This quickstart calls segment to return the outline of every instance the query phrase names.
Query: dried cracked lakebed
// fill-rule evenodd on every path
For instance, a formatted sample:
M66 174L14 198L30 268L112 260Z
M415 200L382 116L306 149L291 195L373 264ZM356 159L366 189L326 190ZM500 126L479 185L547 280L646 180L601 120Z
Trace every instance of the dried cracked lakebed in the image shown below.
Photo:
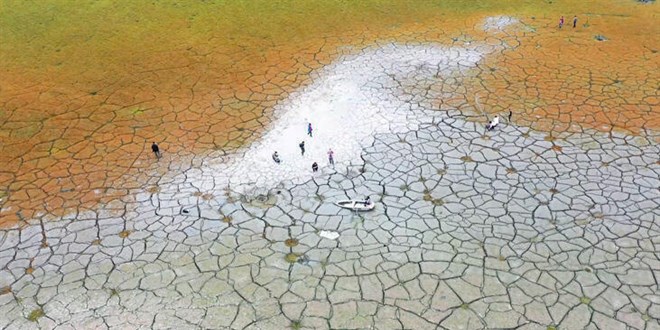
M279 56L295 60L259 74L236 70L231 77L213 76L218 54L165 70L151 69L135 78L73 93L54 86L1 84L4 170L0 238L0 328L236 328L271 329L292 328L469 329L492 328L555 329L659 329L660 310L658 240L660 233L660 177L657 82L657 27L648 27L625 42L616 38L628 31L613 16L589 14L576 30L557 30L554 19L525 16L475 16L442 31L437 26L411 22L406 30L372 31L326 41L309 49L313 61L277 48ZM378 204L373 212L356 214L333 205L334 200L368 196ZM656 5L625 6L638 19L654 16ZM152 139L162 143L165 157L156 163L147 150ZM497 113L504 116L495 131L485 132L484 123ZM604 56L626 42L630 56ZM49 105L61 113L50 118L39 110ZM269 157L277 149L284 162L276 166ZM335 167L327 163L327 149L335 150ZM314 137L306 136L305 123L314 123ZM312 174L310 164L317 160L321 171ZM232 84L232 80L254 82L253 86ZM594 39L595 33L607 36L606 42ZM509 108L515 112L510 122L505 114ZM305 156L297 147L305 139Z

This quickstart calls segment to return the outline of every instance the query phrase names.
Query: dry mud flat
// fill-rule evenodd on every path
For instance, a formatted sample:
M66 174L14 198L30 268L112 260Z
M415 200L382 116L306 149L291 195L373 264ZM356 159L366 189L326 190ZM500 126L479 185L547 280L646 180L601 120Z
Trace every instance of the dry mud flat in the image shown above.
M219 9L211 2L148 4L148 12L132 11L101 22L86 11L120 12L131 6L112 1L51 16L57 6L28 6L31 14L10 11L19 4L3 7L0 16L8 42L0 44L0 138L0 227L14 227L38 219L43 221L88 212L134 199L131 190L145 187L150 178L168 172L167 162L203 154L212 157L225 156L263 136L275 117L272 110L311 82L318 70L344 56L391 42L463 47L469 44L499 49L485 58L460 81L450 77L429 87L439 97L422 99L423 108L445 111L452 109L478 114L475 99L490 113L515 112L514 123L545 132L581 132L586 129L646 136L660 128L657 91L660 61L656 48L660 27L657 23L658 5L613 0L608 7L591 1L555 3L536 4L515 17L488 17L433 8L423 10L428 3L397 11L361 11L356 3L310 25L308 15L320 15L315 9L302 16L287 10L285 16L269 21L274 14L267 10L262 25L251 22L233 22L203 13ZM148 148L151 141L158 141L165 151L165 161L155 167ZM558 15L565 15L569 24L561 30L556 27ZM575 29L570 26L571 13L577 13L580 21ZM65 20L66 15L80 15L80 19ZM606 36L607 41L596 41L596 35ZM268 28L281 25L284 18L286 29ZM230 17L247 17L238 12ZM357 23L345 18L349 14Z
M494 132L484 132L482 114L443 104L440 112L432 106L438 100L466 100L465 86L472 80L474 71L511 45L470 40L452 46L423 43L389 43L353 51L314 73L311 82L279 104L262 138L234 155L192 156L152 167L148 187L127 188L127 198L53 221L26 220L30 225L0 232L0 327L14 328L60 328L284 328L391 328L657 329L660 310L658 287L660 263L657 258L660 172L658 138L652 129L639 136L586 129L546 133L504 121ZM332 205L332 201L368 195L379 204L375 211L357 215ZM517 20L500 16L483 24L493 34L522 28ZM305 137L306 112L320 121L314 138ZM336 166L324 164L325 150L331 146L336 152ZM300 139L307 139L309 152L302 158L296 148ZM272 150L281 150L283 163L277 166L269 159ZM307 166L317 158L323 169L313 176Z

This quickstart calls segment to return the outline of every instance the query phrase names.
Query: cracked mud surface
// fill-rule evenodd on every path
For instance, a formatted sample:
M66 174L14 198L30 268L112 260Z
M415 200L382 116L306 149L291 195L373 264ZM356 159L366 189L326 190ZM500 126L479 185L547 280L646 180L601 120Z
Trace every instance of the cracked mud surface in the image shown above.
M514 6L521 13L513 17L483 15L478 10L512 11L504 0L478 8L434 7L429 2L415 6L386 5L364 8L327 1L327 12L302 7L300 13L271 1L272 6L238 9L212 3L186 4L168 3L148 9L111 2L81 10L76 5L44 8L15 4L0 11L7 42L0 43L0 64L3 68L0 84L0 162L5 165L0 171L0 227L13 226L25 219L46 218L91 210L102 205L129 197L128 190L144 185L152 160L148 145L153 141L160 143L167 161L216 150L227 154L258 139L273 119L273 108L292 93L309 84L316 71L344 55L391 42L437 44L462 47L469 43L500 47L460 82L452 78L430 88L444 92L438 99L427 99L425 107L442 111L449 109L480 113L478 105L489 113L515 112L514 123L547 132L579 132L591 128L640 134L659 128L657 87L659 59L657 45L658 25L645 22L656 22L658 5L615 2L603 9L602 3L586 1L557 4ZM556 18L569 12L580 16L577 29L556 29ZM96 21L108 13L118 13L114 20ZM607 35L608 41L596 42L594 35ZM220 10L229 11L222 19L212 13ZM67 15L78 15L75 20L66 20ZM261 24L253 24L254 17L260 17Z
M590 14L588 26L558 31L553 18L496 16L471 18L441 30L432 24L410 23L405 29L386 32L376 31L306 43L307 54L276 46L259 61L265 71L242 71L253 64L238 63L228 72L221 62L224 55L211 47L178 66L155 66L115 84L99 81L94 90L67 91L58 86L2 84L3 162L0 231L0 328L208 328L362 328L469 329L492 328L557 329L660 329L659 261L660 176L657 83L657 58L645 33L657 32L656 26L622 41L627 29L615 16ZM333 201L368 196L378 204L373 212L357 214L334 206ZM155 163L147 148L153 139L164 145L164 158ZM496 113L504 117L495 131L485 133L484 122ZM647 12L629 9L640 21L653 15L656 6ZM277 166L269 159L272 150L279 150L284 162ZM625 44L628 52L617 59L606 55ZM336 166L327 165L326 149L334 149ZM314 138L304 134L307 120L315 124ZM308 150L300 157L298 143L304 139ZM311 161L319 161L320 173L310 172ZM595 32L608 36L608 41L593 40ZM515 112L511 123L505 116L509 108Z
M11 328L30 324L23 316L34 310L44 310L38 323L45 328L67 323L79 327L143 327L278 328L297 321L304 328L510 328L520 326L531 329L559 328L654 329L658 327L658 268L659 208L657 146L644 138L598 133L549 136L508 124L484 135L483 129L454 111L442 116L428 111L408 120L420 126L416 131L376 135L363 152L364 162L340 165L303 183L275 188L268 200L237 201L232 194L218 196L216 187L167 175L160 180L161 191L142 194L122 218L106 213L79 215L75 221L58 221L3 232L1 257L8 267L1 274L7 292L1 296L3 315L14 315L3 322ZM367 195L379 203L374 212L357 215L332 205L330 201ZM320 237L320 231L339 233L337 240ZM178 170L191 174L201 170L186 164Z

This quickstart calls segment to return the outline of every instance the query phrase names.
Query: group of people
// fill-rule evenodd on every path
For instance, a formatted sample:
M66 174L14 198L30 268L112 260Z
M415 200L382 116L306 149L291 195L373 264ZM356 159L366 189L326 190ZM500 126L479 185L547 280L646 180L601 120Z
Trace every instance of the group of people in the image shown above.
M329 165L330 164L334 166L334 151L330 148L327 152ZM276 164L280 164L281 160L277 151L272 154L272 159ZM313 131L312 124L308 122L307 129L307 134L309 137L313 137ZM304 140L298 145L301 151L301 155L304 156L305 152L305 142ZM317 172L319 167L317 162L313 162L311 167L313 172Z
M499 125L499 116L495 116L486 126L486 129L489 131L493 130L497 126ZM155 155L157 159L161 159L161 153L158 145L154 141L151 146L152 151ZM329 165L330 164L334 166L334 151L330 148L327 152ZM277 151L272 154L272 159L276 164L280 164L281 160ZM312 124L308 122L307 131L307 135L311 137L313 136L313 131ZM305 152L305 142L304 140L298 145L301 151L301 155L304 156ZM313 162L311 167L313 172L317 172L319 167L317 162ZM512 111L509 111L508 118L509 122L511 121Z
M499 125L499 116L496 115L486 126L486 130L490 131L494 129L495 129L496 126ZM508 121L510 122L512 117L512 111L509 111L508 117Z
M559 28L561 29L565 23L564 16L561 16L559 22ZM573 19L573 28L576 28L578 19L577 16L574 16Z
M160 149L156 142L152 142L151 148L153 152L157 159L161 159L161 154ZM327 153L329 163L334 166L334 151L330 148ZM277 151L272 154L272 158L275 163L280 164L281 160ZM308 123L307 129L307 133L311 138L313 135L313 131L312 124ZM304 157L305 149L305 141L302 141L299 145L301 153ZM317 162L313 162L311 167L313 172L318 172L319 167Z

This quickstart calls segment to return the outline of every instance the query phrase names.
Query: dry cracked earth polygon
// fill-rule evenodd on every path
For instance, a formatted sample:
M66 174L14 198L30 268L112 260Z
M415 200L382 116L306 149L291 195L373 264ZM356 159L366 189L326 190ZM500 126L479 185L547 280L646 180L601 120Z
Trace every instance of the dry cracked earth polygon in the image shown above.
M629 47L644 59L626 57L602 63L615 40L599 41L586 24L577 31L555 29L552 19L497 16L466 22L463 30L442 31L416 27L395 39L384 40L365 34L309 46L309 54L272 53L262 59L285 69L214 74L213 60L227 55L189 49L190 61L177 68L147 70L122 83L104 81L73 94L43 85L2 89L2 114L4 162L0 241L0 328L198 328L469 329L492 328L551 329L658 329L660 316L659 269L660 169L658 135L657 57L655 48ZM369 196L378 204L373 212L355 213L334 206L336 200ZM164 146L164 157L156 162L148 150L152 139ZM308 138L301 123L315 119L318 135ZM278 166L268 160L273 148L281 149L284 161ZM483 127L495 113L503 117L494 132ZM304 157L296 153L298 140L306 138L309 153ZM335 149L337 165L330 166L324 157L328 147ZM228 89L222 79L246 81L245 85ZM51 101L60 114L41 119ZM187 75L189 66L200 66L204 74ZM313 174L308 165L318 159L322 170ZM310 119L294 115L309 110ZM328 103L329 111L313 110ZM161 110L165 116L148 115Z

